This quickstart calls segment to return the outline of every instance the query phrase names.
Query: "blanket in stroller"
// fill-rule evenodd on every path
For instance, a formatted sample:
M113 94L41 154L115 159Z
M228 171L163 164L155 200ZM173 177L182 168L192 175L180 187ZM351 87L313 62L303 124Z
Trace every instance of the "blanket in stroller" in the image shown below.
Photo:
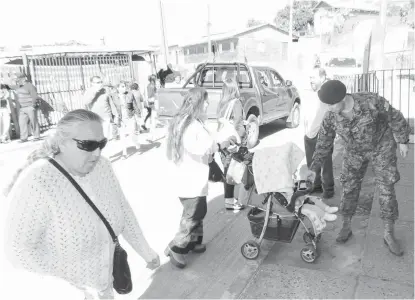
M298 146L291 142L279 146L270 148L257 149L253 158L253 164L252 164L256 188L258 193L261 194L272 192L292 191L294 184L293 175L304 157L304 153Z

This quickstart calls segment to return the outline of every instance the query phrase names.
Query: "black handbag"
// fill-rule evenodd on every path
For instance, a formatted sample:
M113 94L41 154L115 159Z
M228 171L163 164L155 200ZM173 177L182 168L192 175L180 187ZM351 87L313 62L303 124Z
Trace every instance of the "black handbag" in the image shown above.
M133 287L132 285L131 274L127 258L127 253L121 246L118 239L109 223L90 199L75 180L71 176L66 170L53 159L49 157L48 161L54 166L69 180L95 212L100 218L103 222L110 234L115 246L113 262L113 287L118 294L127 294L131 292Z
M223 172L222 171L219 166L213 158L212 162L209 163L209 175L208 180L212 182L223 182L225 181L225 177Z

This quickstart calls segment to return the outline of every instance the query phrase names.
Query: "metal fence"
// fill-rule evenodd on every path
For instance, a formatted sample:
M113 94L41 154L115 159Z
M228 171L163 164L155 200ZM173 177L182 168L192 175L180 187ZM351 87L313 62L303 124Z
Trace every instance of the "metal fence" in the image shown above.
M338 75L336 79L341 80L347 87L349 92L353 93L356 92L365 91L377 93L389 101L393 107L401 111L410 124L413 132L414 128L415 102L415 69L398 69L394 70L381 70L373 71L369 73L342 77Z
M42 98L39 118L42 129L46 129L56 124L59 120L67 111L84 107L83 98L83 94L90 85L90 78L97 75L101 77L105 83L109 83L116 84L123 80L132 80L131 63L130 55L120 55L80 56L57 55L51 56L39 56L28 59L29 68L32 82L37 88L39 96Z

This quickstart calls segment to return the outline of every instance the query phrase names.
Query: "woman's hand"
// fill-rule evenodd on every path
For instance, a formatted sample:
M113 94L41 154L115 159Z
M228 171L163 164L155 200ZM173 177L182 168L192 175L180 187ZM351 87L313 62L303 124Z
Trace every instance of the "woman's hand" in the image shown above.
M151 261L147 262L147 266L146 267L151 270L153 270L159 267L160 265L160 259L158 255L156 253L155 256Z

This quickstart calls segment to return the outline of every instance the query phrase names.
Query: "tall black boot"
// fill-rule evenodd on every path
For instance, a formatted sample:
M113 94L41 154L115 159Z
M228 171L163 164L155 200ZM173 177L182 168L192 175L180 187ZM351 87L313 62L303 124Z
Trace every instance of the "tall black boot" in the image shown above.
M385 243L388 247L390 251L391 252L397 256L401 256L403 255L403 251L400 246L398 242L396 240L394 236L394 220L384 220L384 241Z
M344 243L349 239L352 234L351 226L351 222L352 216L343 216L343 225L336 239L337 242L340 243Z

